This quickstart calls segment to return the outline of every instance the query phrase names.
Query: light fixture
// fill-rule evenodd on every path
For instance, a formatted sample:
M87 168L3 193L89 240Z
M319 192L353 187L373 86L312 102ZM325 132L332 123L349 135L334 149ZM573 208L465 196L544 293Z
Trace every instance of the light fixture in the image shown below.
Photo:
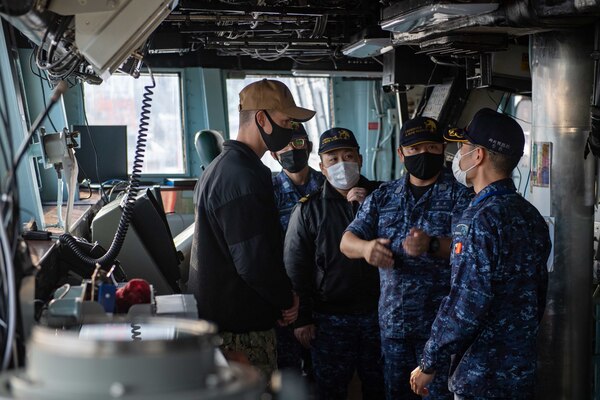
M425 6L382 20L380 23L381 28L388 31L406 33L420 27L438 24L453 19L484 14L494 11L499 8L499 4L494 2L482 2L478 3L442 3Z
M343 54L350 57L363 58L371 57L380 55L382 49L391 45L391 38L368 38L362 39L347 46L342 49Z
M170 13L173 8L178 4L178 0L130 0L123 1L91 2L87 1L71 2L51 2L49 10L61 15L74 15L75 44L76 49L91 65L96 73L103 79L107 78L131 55L142 45L146 39ZM70 4L82 3L75 5Z
M344 71L336 70L332 71L324 70L304 70L292 69L292 75L298 77L339 77L354 78L377 79L381 79L383 75L381 71Z
M388 46L384 47L380 49L380 54L382 55L390 51L394 50L393 44Z

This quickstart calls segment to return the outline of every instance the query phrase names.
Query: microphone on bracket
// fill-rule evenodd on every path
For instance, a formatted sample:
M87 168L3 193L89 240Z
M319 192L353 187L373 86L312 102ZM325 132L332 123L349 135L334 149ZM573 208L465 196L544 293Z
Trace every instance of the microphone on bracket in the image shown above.
M65 81L61 80L55 88L52 94L49 102L46 106L44 110L38 115L31 127L26 138L22 143L14 159L12 168L14 172L18 166L33 135L33 134L39 127L43 121L48 115L53 107L58 101L62 95L68 89L68 85Z
M61 79L54 89L49 102L41 113L37 117L31 127L25 139L20 145L13 162L11 169L7 174L7 188L11 186L14 175L18 166L22 160L28 146L35 131L39 128L43 121L48 115L53 107L59 100L62 95L67 91L68 87L67 83Z

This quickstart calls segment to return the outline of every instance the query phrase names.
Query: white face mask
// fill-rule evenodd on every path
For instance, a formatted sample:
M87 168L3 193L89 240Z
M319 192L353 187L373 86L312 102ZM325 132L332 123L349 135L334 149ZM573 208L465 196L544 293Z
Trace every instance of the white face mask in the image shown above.
M359 166L357 162L339 162L327 168L326 167L329 183L336 188L342 190L349 190L358 182L360 175Z
M475 164L467 169L463 171L460 167L460 161L462 157L470 154L474 152L478 148L474 148L474 149L463 155L461 155L460 148L456 153L453 159L452 168L453 174L457 181L463 185L467 187L471 187L474 185L471 183L467 183L467 173L476 166Z

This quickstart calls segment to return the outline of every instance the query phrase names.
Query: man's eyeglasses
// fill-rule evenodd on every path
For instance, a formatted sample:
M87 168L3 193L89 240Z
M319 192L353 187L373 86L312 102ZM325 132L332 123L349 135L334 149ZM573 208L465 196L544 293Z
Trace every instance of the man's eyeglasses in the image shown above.
M295 149L304 149L307 143L307 139L297 138L299 139L295 139L291 140L289 144Z

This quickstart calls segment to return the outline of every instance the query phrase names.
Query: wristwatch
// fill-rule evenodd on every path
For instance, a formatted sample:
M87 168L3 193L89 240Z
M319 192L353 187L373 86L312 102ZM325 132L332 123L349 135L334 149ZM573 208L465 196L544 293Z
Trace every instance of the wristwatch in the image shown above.
M440 245L439 239L437 237L433 236L430 238L428 253L433 254L439 251Z
M421 370L421 372L427 375L431 375L431 374L435 373L435 368L431 367L429 368L425 368L423 360L420 361L419 367Z

